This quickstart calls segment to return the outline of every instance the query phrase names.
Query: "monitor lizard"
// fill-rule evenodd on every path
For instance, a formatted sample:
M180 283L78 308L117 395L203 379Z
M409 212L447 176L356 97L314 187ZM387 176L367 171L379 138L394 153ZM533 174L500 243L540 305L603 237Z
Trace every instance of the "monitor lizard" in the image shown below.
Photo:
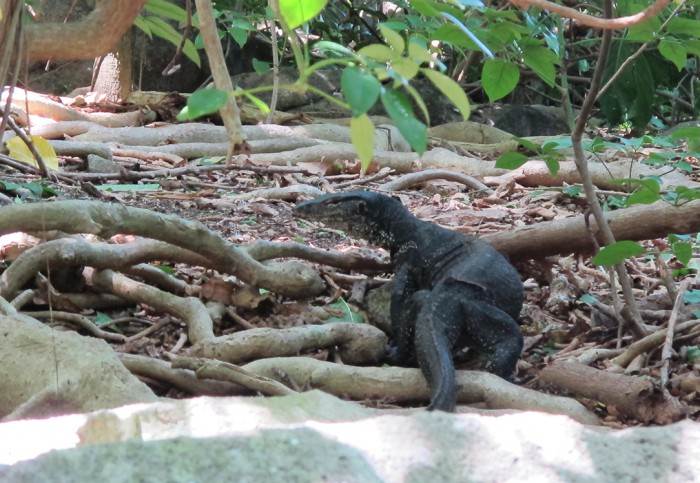
M417 218L395 198L368 191L355 191L325 195L298 204L294 209L295 216L316 221L389 250L396 270L390 305L393 343L387 351L387 362L397 365L409 365L417 363L427 381L431 394L430 410L454 411L456 402L455 378L452 350L459 340L469 347L487 353L489 357L487 370L507 380L512 379L523 344L523 339L517 320L523 304L523 286L519 274L503 255L477 237L456 232Z

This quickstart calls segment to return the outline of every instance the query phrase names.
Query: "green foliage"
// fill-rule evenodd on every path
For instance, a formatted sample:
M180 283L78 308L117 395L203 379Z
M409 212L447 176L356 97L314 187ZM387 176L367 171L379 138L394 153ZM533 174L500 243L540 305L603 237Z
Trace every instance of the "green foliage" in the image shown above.
M185 10L178 6L165 0L148 0L143 9L153 15L140 15L135 19L134 24L146 34L150 39L154 36L161 38L171 43L176 47L180 46L182 35L172 25L164 20L165 18L179 22L184 23L187 16ZM186 39L183 48L183 54L199 67L201 67L201 60L198 52L192 40ZM198 27L196 20L193 20L193 26Z
M57 196L58 193L50 186L41 181L36 181L20 183L17 183L9 181L0 180L0 190L16 196L16 202L20 202L23 200L31 200L35 201L47 197Z
M364 322L362 315L356 311L352 310L349 304L341 297L334 303L329 305L329 307L336 310L341 311L343 315L339 316L331 317L325 320L324 323L334 323L345 322L360 323Z
M646 250L639 243L627 240L616 242L601 249L593 258L593 263L598 266L603 266L612 265L623 262L625 259L645 254Z
M205 115L211 114L217 111L228 101L229 97L227 93L214 88L207 88L195 92L188 98L186 107L178 114L177 119L181 121L192 120Z
M686 350L686 359L689 364L693 364L694 363L700 359L700 347L699 347L695 345L693 346L688 346Z

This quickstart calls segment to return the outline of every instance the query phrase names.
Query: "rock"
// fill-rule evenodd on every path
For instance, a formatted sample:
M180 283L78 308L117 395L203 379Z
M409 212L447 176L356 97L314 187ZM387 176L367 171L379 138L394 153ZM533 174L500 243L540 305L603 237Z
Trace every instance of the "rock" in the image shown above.
M592 429L564 417L531 412L497 416L418 411L411 413L378 415L376 411L314 391L291 396L274 398L206 398L130 406L83 415L68 416L39 421L22 421L0 424L0 466L0 482L148 481L189 482L206 481L268 482L273 481L392 482L415 481L445 482L516 481L693 481L700 477L700 426L688 420L664 427L632 428L619 431Z

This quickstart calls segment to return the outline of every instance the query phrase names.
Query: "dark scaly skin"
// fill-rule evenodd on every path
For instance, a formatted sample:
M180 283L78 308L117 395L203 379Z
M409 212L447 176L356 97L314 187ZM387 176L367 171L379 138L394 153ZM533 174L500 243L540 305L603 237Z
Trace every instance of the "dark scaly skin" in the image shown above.
M298 204L293 211L296 216L317 221L388 249L395 266L395 277L390 309L394 345L388 351L389 362L400 365L411 364L415 357L431 391L430 409L453 411L455 407L455 376L451 350L458 340L465 340L467 346L489 354L488 370L509 381L513 374L524 342L517 321L523 302L523 287L519 275L512 265L492 247L476 237L455 232L415 218L398 200L376 193L359 191L326 195Z

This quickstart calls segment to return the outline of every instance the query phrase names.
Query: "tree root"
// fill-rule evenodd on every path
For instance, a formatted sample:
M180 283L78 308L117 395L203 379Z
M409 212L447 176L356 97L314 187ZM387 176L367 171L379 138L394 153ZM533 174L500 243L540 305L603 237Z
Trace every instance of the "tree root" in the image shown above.
M378 362L386 350L387 336L380 330L367 324L347 323L334 323L315 326L311 325L282 329L257 328L219 337L194 345L184 352L189 356L208 358L233 363L238 363L263 358L293 356L305 351L338 346L338 351L343 362L350 364L372 364Z
M200 223L184 220L178 216L158 214L149 210L99 202L77 201L58 201L60 202L13 205L0 208L0 233L20 231L42 232L49 230L60 230L70 233L88 233L108 238L117 233L137 235L167 242L220 262L219 271L233 274L245 282L287 296L310 296L320 293L324 288L324 283L312 268L297 262L286 262L261 264L248 255L245 251L226 241Z
M358 367L341 365L308 358L295 357L258 360L245 365L243 369L279 381L283 379L280 372L292 379L297 386L323 390L325 392L355 400L374 399L390 399L397 402L428 402L430 395L425 380L418 369L394 367ZM457 371L457 403L465 404L484 403L491 409L508 409L533 410L556 414L564 414L580 422L587 424L599 424L598 418L578 402L572 399L541 393L511 384L489 373L481 372Z
M675 398L670 397L667 392L655 385L651 379L606 372L576 363L564 362L549 365L539 373L538 386L548 388L597 400L607 405L610 412L623 419L633 419L646 423L668 424L679 420L686 416L686 411Z

